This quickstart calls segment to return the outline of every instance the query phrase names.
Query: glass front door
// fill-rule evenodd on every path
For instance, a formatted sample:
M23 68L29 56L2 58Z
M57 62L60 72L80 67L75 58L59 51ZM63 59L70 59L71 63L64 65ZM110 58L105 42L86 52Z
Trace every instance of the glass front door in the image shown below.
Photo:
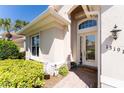
M86 33L82 35L81 38L82 39L81 42L81 46L82 50L81 48L82 56L81 54L82 58L82 61L83 65L96 66L97 66L96 61L96 37L95 33L90 33L86 34Z
M86 36L86 47L85 45L86 49L86 60L95 60L95 35L90 35Z

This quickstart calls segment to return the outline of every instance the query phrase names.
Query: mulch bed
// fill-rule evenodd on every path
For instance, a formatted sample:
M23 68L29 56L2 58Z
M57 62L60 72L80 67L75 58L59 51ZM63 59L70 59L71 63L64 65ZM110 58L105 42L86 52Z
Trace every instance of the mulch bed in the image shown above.
M45 79L45 84L44 88L50 88L54 87L57 83L63 79L64 77L60 75L56 76L50 76L50 79L46 80Z

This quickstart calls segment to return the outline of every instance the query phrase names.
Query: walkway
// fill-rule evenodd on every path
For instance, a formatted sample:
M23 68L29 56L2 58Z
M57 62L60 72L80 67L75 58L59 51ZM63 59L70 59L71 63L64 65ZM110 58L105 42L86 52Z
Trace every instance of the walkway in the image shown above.
M97 77L96 70L89 69L84 67L79 67L81 68L74 69L70 71L68 75L54 86L54 88L84 88L93 87L97 87Z

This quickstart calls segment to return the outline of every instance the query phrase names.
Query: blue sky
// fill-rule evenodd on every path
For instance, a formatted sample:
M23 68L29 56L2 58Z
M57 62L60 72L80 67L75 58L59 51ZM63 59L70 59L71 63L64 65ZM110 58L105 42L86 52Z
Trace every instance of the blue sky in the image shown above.
M16 21L14 20L18 19L26 21L30 21L29 22L31 21L41 13L49 6L47 5L0 5L0 18L11 18L12 21Z
M86 38L92 42L93 41L95 41L95 36L94 35L90 35Z

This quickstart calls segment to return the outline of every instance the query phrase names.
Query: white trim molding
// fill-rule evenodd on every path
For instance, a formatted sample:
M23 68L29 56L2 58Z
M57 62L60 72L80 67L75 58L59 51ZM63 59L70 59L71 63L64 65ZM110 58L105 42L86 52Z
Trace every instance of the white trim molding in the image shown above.
M109 86L116 88L124 87L124 81L117 79L106 76L101 75L101 83L102 83Z

